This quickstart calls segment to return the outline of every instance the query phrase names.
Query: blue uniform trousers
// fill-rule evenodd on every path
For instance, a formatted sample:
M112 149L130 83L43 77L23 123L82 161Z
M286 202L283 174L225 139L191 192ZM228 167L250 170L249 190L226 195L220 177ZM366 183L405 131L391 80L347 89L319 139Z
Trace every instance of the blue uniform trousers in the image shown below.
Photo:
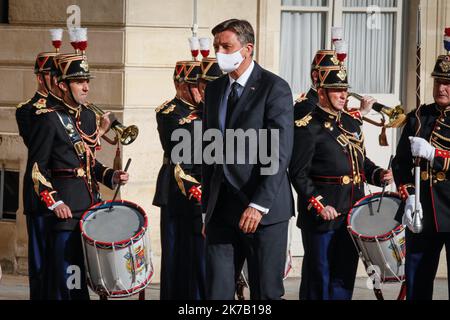
M432 300L434 281L438 267L440 255L443 248L445 246L448 266L450 250L450 233L428 233L414 234L408 230L406 232L406 263L405 267L407 294L407 300Z
M305 254L304 256L300 289L300 300L351 300L353 292L358 263L358 255L355 246L344 224L339 229L326 232L318 232L302 230L302 236Z
M195 231L194 223L199 223L191 215L185 214L175 213L172 208L165 206L161 208L161 245L162 249L161 258L160 300L201 300L205 299L205 255L204 240L200 233Z
M49 265L50 239L50 217L42 215L36 215L28 214L26 218L28 237L28 260L29 280L30 300L45 300L49 298Z
M52 231L52 243L53 248L52 253L52 299L61 300L89 300L89 292L87 286L81 236L79 231Z

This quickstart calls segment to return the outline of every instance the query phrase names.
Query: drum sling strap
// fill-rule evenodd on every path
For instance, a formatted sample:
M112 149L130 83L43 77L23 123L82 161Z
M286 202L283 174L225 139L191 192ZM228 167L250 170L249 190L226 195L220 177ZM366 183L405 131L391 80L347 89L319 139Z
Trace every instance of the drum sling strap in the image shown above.
M350 143L347 137L341 131L337 125L333 122L331 123L329 122L331 126L330 128L326 130L343 149L344 152L347 153L350 151L348 147Z
M361 172L358 163L358 156L355 147L349 139L341 130L336 124L335 122L328 122L329 126L325 123L324 125L325 129L342 148L344 153L349 156L352 160L352 164L354 167L352 171ZM361 173L358 173L358 176L361 182L362 180Z
M65 112L61 110L57 110L55 111L60 120L75 150L75 152L83 165L86 165L86 151L84 143L73 122L69 115Z
M57 110L55 111L59 118L74 148L76 154L80 161L80 163L86 170L86 175L89 189L91 193L93 193L101 202L100 195L95 184L92 180L90 170L91 172L89 156L84 143L71 118L65 111L61 110Z

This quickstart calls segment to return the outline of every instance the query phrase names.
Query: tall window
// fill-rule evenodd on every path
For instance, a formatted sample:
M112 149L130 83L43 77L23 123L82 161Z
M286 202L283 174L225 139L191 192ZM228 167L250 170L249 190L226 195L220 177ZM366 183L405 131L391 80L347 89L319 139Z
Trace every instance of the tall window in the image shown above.
M0 0L0 23L8 23L9 19L8 18L8 0Z
M314 53L319 49L331 49L331 26L344 26L345 38L349 44L349 54L347 62L350 83L353 92L386 95L399 94L399 88L401 29L402 0L281 0L281 34L280 73L291 85L294 92L306 92L310 85L310 66Z
M281 29L280 75L290 84L294 93L305 92L311 84L310 75L310 68L315 52L322 48L326 48L329 41L327 38L331 24L332 0L282 0Z
M19 172L11 170L6 170L4 166L0 166L0 219L15 219L19 204Z

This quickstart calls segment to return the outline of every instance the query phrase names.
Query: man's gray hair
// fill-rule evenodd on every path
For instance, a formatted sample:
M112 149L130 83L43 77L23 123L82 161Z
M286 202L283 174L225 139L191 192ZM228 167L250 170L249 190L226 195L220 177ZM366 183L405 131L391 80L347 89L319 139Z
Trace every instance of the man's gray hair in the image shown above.
M229 19L219 24L212 29L213 36L216 36L216 34L226 31L232 31L237 35L238 39L242 46L244 46L249 43L255 45L255 34L254 30L252 26L249 22L245 20L233 19Z

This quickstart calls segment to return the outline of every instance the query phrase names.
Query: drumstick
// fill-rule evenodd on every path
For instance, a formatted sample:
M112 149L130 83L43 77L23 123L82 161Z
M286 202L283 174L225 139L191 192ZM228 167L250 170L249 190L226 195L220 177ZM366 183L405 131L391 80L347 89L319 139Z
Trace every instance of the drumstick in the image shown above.
M112 210L113 204L117 196L121 186L120 182L116 190L113 198L111 202L110 206L108 210L110 212ZM127 171L129 167L131 162L131 158L129 158L127 162L125 167L124 172L128 172Z
M382 191L381 198L380 196L380 201L378 206L377 213L381 212L380 211L380 208L384 197L386 186L387 188L387 183L385 180L384 185ZM388 167L388 170L390 170L392 165L393 157L394 159L393 155L391 155Z

